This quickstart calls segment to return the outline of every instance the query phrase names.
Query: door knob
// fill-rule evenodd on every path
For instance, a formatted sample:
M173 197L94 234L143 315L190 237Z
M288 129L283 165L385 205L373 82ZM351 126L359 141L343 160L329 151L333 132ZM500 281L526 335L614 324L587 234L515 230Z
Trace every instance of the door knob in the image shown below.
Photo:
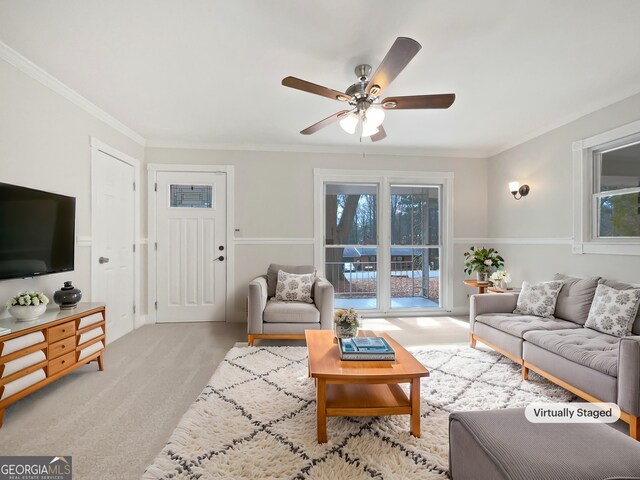
M213 261L224 261L225 257L221 255L221 256L218 257L213 259Z
M104 257L100 256L98 260L100 264L108 263L109 262L109 258L108 257Z

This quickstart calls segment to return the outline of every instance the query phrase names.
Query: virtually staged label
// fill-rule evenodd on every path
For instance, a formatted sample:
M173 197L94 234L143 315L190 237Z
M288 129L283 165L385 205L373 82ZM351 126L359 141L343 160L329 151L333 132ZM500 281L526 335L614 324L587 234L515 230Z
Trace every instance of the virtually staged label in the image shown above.
M525 410L525 415L528 421L535 423L615 423L620 417L620 409L615 403L590 403L577 402L573 403L533 403L528 405Z

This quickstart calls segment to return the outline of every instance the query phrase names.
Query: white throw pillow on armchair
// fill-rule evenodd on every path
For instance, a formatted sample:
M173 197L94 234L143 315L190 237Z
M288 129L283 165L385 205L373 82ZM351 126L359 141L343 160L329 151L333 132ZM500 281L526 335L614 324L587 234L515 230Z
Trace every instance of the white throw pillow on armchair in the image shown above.
M307 274L295 274L289 273L279 270L275 296L276 300L293 302L292 301L308 303L314 303L311 294L316 275L315 273Z
M552 317L554 313L558 295L563 285L563 281L556 281L540 282L533 285L525 281L522 284L522 290L518 298L516 308L513 313L527 315L533 315L543 317Z

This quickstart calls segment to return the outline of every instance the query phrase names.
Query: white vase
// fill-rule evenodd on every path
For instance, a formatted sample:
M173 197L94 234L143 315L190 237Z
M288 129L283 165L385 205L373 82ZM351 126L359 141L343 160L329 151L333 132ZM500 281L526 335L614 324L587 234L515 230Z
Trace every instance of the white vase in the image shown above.
M34 305L15 305L9 308L9 313L15 318L19 321L28 321L33 320L42 315L46 310L46 304L40 304L36 306Z

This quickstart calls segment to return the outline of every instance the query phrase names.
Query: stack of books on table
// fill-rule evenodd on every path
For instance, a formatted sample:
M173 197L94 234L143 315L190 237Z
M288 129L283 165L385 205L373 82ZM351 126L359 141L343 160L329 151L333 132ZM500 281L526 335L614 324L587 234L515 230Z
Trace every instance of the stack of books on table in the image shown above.
M353 338L343 338L339 339L340 354L341 360L376 361L391 361L395 360L395 351L383 337L355 337Z

